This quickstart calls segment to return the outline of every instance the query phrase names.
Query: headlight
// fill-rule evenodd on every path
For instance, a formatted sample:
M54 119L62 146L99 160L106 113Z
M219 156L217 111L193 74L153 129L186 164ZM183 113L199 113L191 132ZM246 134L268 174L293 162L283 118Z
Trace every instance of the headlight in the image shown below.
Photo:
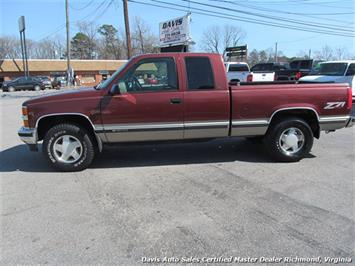
M28 114L28 110L26 106L22 106L22 118L24 127L30 128L29 127Z

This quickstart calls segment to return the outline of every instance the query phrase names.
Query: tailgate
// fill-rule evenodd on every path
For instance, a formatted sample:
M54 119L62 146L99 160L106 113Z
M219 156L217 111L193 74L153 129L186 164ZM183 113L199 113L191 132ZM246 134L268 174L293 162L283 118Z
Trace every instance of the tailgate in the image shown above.
M266 81L264 82L269 81L274 81L275 76L275 72L253 72L252 74L253 78L253 82L256 81Z

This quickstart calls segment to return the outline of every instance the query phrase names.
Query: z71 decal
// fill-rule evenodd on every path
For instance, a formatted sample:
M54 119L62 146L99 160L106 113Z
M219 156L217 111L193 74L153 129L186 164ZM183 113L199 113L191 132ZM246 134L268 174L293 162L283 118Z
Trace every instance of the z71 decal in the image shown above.
M326 109L331 109L340 108L344 107L346 103L344 101L342 102L327 102L325 107L323 108Z

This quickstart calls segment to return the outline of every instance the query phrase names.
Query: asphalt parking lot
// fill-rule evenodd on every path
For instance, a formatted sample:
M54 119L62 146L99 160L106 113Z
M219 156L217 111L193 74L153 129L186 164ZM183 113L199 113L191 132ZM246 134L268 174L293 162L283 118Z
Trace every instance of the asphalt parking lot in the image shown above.
M1 111L1 148L0 163L1 185L1 255L2 265L21 264L31 265L36 264L86 264L137 265L148 259L170 257L181 258L226 257L258 257L288 257L319 257L346 257L355 259L354 167L355 163L355 127L341 130L331 134L322 134L321 139L315 141L311 156L297 163L275 163L270 160L262 145L250 142L242 138L191 144L128 146L109 148L102 153L88 170L76 173L58 173L49 168L42 154L30 152L17 136L17 131L21 124L21 103L27 99L42 92L0 93Z

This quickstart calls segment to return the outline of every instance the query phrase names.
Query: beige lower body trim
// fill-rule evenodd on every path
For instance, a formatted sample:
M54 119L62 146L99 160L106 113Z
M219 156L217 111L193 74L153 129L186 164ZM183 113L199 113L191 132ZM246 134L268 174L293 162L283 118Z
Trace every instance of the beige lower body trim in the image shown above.
M260 136L265 134L268 128L269 123L267 119L255 119L251 120L234 120L232 121L232 125L231 136Z
M349 120L350 116L324 116L319 118L319 123L321 132L322 131L327 131L340 129L346 126L346 125Z

